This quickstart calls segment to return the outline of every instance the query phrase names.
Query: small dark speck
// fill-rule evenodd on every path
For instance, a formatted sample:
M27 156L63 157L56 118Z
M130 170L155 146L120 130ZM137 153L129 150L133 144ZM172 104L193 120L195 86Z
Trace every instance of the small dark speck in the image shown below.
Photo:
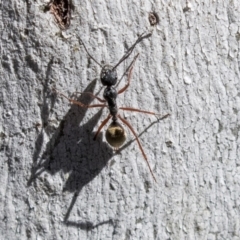
M183 11L184 13L190 11L190 9L187 5L187 7L183 8Z
M0 137L1 139L5 139L6 138L6 134L2 132L0 132Z
M237 41L239 41L240 39L240 33L238 31L235 36Z
M172 141L167 141L166 143L167 147L172 147L172 143L173 145Z
M159 19L158 15L154 12L150 12L148 18L151 26L154 26L158 24L159 23Z
M27 35L29 34L29 30L28 29L24 29L24 34Z
M43 12L45 13L49 11L50 9L50 5L49 4L45 6L44 5Z
M150 188L151 188L150 183L151 182L145 181L144 184L145 191L148 193Z
M113 184L111 182L110 184L110 188L111 190L115 190L115 188Z

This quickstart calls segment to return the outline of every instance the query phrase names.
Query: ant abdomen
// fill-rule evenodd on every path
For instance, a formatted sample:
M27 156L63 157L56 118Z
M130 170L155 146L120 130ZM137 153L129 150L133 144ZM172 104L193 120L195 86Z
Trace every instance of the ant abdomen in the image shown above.
M106 131L106 132L105 136L107 141L113 148L117 148L117 149L122 146L126 139L126 133L123 127L118 122L114 121L108 127Z

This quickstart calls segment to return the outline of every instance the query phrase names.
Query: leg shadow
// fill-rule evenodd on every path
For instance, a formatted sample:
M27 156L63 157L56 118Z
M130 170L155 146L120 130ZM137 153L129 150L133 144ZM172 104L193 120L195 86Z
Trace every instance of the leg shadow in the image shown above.
M42 173L46 171L52 174L60 171L64 173L70 173L63 190L75 193L69 208L64 219L66 224L72 209L80 192L81 192L82 188L96 177L106 165L108 161L113 155L113 150L106 142L102 140L102 134L99 134L97 141L93 141L94 134L92 131L98 122L103 110L101 109L86 123L80 126L79 126L83 119L87 111L87 109L72 104L70 109L49 141L43 154L39 154L41 146L36 146L40 143L38 138L36 141L35 151L33 159L33 165L30 178L28 182L29 187ZM77 100L85 104L90 104L92 100L91 96L86 98L87 94L83 94ZM84 92L93 92L96 83L96 79L86 88ZM43 134L40 134L41 139Z

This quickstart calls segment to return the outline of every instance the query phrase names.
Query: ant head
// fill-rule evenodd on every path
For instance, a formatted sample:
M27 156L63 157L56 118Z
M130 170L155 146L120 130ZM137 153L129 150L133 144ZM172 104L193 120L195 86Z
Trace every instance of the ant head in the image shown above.
M116 84L117 80L117 75L116 68L113 68L113 67L109 65L105 65L102 69L100 77L101 79L102 84L105 86L112 86Z
M111 123L107 129L106 132L105 136L107 141L112 147L117 148L118 148L125 142L126 138L126 133L124 129L119 123L114 121L114 122Z

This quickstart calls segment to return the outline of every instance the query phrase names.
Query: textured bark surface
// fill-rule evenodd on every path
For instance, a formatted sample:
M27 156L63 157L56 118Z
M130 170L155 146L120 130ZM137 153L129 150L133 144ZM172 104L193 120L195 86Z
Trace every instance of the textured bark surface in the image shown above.
M239 138L240 106L239 81L240 1L211 1L96 1L73 1L73 9L70 27L62 33L52 15L46 8L47 2L39 0L31 1L8 0L1 3L1 115L0 135L1 141L0 195L1 211L0 239L162 239L240 239L240 159ZM152 31L152 36L139 43L132 54L117 70L120 78L136 54L141 53L135 64L130 88L118 98L118 106L129 106L172 115L159 123L155 117L139 113L121 112L122 116L130 122L138 134L158 183L154 183L137 143L129 130L126 144L116 154L105 141L104 130L94 142L94 133L108 113L106 109L82 109L50 91L54 87L70 96L74 92L92 91L102 98L102 88L99 78L101 68L90 59L80 42L79 37L84 41L89 51L97 61L115 64L142 32ZM151 27L148 20L148 14L154 10L160 19L158 26ZM84 95L78 99L87 103L96 102ZM118 87L124 86L127 80L124 76Z

